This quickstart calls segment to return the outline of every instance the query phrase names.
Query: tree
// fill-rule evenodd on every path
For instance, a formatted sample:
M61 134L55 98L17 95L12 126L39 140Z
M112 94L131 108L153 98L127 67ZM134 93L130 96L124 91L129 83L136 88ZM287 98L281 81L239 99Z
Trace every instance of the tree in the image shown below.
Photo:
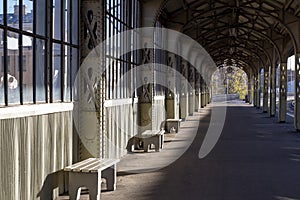
M239 94L241 99L244 99L246 94L247 94L247 83L248 81L246 73L241 69L236 67L222 67L217 70L213 75L212 80L212 86L213 94L226 94L228 89L228 94Z

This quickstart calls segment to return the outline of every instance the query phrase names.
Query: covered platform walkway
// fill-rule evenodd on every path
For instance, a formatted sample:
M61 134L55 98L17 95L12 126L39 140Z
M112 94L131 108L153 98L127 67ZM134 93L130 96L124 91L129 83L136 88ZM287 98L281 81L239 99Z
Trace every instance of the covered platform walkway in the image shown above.
M145 200L160 199L182 199L213 200L228 199L232 200L249 199L265 199L292 200L300 199L300 192L299 188L300 182L300 150L299 146L300 140L293 127L293 119L289 118L287 123L279 123L262 111L242 102L233 101L228 103L226 122L220 139L210 154L203 159L198 159L198 153L209 124L210 112L215 103L201 111L199 115L195 115L182 123L182 128L176 137L169 136L171 142L167 142L164 149L160 153L144 154L129 154L122 159L119 165L117 190L113 192L102 192L102 198L106 200L127 199ZM183 148L182 143L189 144L189 140L195 136L192 143L180 158L166 167L146 173L150 162L152 166L160 166L161 160L173 155L177 148ZM199 129L188 128L197 118L201 121ZM142 172L133 175L132 172Z
M272 199L287 200L300 199L300 0L50 0L0 0L0 200L39 200L68 199L68 195L76 194L78 187L89 188L96 199L128 199L171 200L184 199L267 200ZM161 150L162 132L166 132L164 145L160 152L130 153L129 145L147 150L149 141ZM227 104L213 103L213 95L238 95L249 102L231 101ZM112 191L117 183L117 190L110 192L100 185L101 175L107 178L109 187ZM95 182L72 181L74 176L91 176ZM163 125L168 122L177 123L183 120L178 134L167 132L179 130L177 125ZM212 116L226 106L227 110L220 114L217 120ZM115 170L118 166L117 181ZM92 163L85 161L91 158Z

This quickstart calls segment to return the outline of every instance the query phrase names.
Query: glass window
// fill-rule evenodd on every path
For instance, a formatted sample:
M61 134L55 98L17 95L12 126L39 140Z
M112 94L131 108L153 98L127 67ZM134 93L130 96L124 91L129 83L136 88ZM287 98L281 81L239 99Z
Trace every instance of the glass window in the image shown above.
M36 2L36 14L35 18L36 24L35 23L36 29L36 33L40 35L45 36L46 32L46 11L46 1L42 1L38 0Z
M79 37L78 38L79 33L78 24L80 23L76 23L78 20L79 12L78 14L79 6L78 8L79 1L77 0L73 0L69 2L72 2L71 6L72 12L72 35L71 33L72 37L72 43L76 45L78 45L78 41Z
M62 19L61 17L62 1L60 0L53 0L53 16L52 14L53 18L53 38L59 40L61 40L61 23Z
M53 92L53 101L61 101L61 90L62 92L61 85L61 80L62 74L61 76L62 71L61 60L61 45L56 43L53 44L52 63L52 74L53 88L52 86Z
M64 33L65 31L64 40L66 42L70 42L70 35L71 31L70 20L70 13L71 15L70 10L71 12L70 7L70 0L65 0L65 8L64 12L65 16L64 15L65 21L65 28Z
M125 73L130 69L137 65L137 56L134 57L134 52L129 53L125 55L120 56L120 52L134 47L133 45L135 41L132 41L136 38L131 37L129 40L123 38L128 38L125 34L125 37L120 39L116 38L112 41L108 40L106 47L107 56L107 60L111 60L111 63L107 69L106 76L107 86L108 86L107 90L108 98L127 98L132 96L132 92L127 89L135 86L130 84L134 83L135 84L134 80L130 81L131 77L127 77L127 80L123 80L120 84L121 76ZM137 24L138 14L137 9L135 5L139 2L135 0L120 1L122 0L108 0L106 3L106 39L108 39L115 35L130 29L136 28L138 23Z
M20 97L19 86L20 82L19 75L19 50L18 46L19 40L19 34L12 32L8 31L7 38L7 55L8 53L7 60L7 65L8 71L9 71L7 75L8 83L8 103L11 104L15 104L20 103Z
M27 36L23 35L23 40L22 42L23 44L22 66L23 80L23 99L24 103L33 103L33 58L32 37Z
M1 1L0 4L0 24L4 24L4 10L3 8L4 4L3 6L4 2L5 1Z
M10 105L32 103L67 101L68 102L72 100L71 90L78 68L78 43L79 37L78 28L79 20L78 16L79 4L78 0L6 0L0 2L0 23L2 27L0 29L0 106L6 103ZM48 20L52 22L50 33L47 28ZM4 77L7 77L9 83L4 85ZM47 66L48 61L52 63L51 67ZM7 18L7 24L4 24L4 18ZM7 44L7 49L4 49L4 44ZM8 53L4 58L4 52ZM4 102L6 98L9 102ZM22 5L18 4L22 1Z
M19 1L14 1L11 0L7 1L7 25L11 27L19 29L19 13L20 15L19 11L20 7L19 5Z
M72 86L74 85L78 69L78 49L76 48L72 48L72 69L71 67L72 73Z
M4 38L1 38L0 49L0 55L1 59L0 66L0 106L5 105L4 96L4 52L3 43L2 39ZM4 30L0 29L0 33L1 33L0 37L2 37L2 33L3 31Z
M63 86L64 90L64 101L67 102L71 100L70 92L71 84L71 53L70 51L71 47L65 46L64 52L65 50L64 60L64 64L65 68L64 73L64 82Z
M45 58L46 54L45 51L46 49L45 44L45 40L40 39L36 39L35 47L36 49L35 64L36 72L35 77L36 75L36 101L39 102L45 102L46 100L46 84L45 73L46 75Z
M24 9L22 19L23 20L22 27L23 25L23 30L30 32L33 32L33 1L31 0L23 0L23 11Z

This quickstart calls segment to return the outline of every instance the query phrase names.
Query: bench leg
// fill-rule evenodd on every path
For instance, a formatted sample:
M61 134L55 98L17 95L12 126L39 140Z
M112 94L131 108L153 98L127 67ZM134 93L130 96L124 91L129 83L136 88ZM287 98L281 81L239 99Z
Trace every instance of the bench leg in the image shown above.
M149 142L149 138L143 138L142 142L143 140L143 146L144 152L148 152L149 150L149 144L151 147L151 142Z
M154 135L156 136L152 136L150 139L149 137L149 141L150 143L155 145L155 151L158 152L160 151L161 145L160 139L160 135Z
M70 200L79 200L80 198L80 188L83 187L87 187L89 191L90 196L90 200L100 200L101 186L101 172L95 173L82 173L70 172L69 175L69 192Z
M155 151L158 151L156 152L160 151L161 146L160 141L160 137L158 136L151 136L153 137L145 138L144 139L144 151L147 152L148 152L149 146L151 147L151 144L154 144L155 148Z
M161 147L161 140L160 136L156 136L155 139L154 143L155 145L155 151L158 152L160 151Z
M69 194L70 200L80 200L80 196L81 190L79 186L79 188L73 185L70 185L69 183Z
M163 134L159 136L160 144L160 148L162 149L163 148L164 140L164 134Z
M105 169L102 173L102 177L106 179L107 186L107 190L112 191L116 190L117 175L116 174L116 165L113 165L112 167Z
M100 200L100 192L99 194L96 187L89 187L89 194L90 200Z

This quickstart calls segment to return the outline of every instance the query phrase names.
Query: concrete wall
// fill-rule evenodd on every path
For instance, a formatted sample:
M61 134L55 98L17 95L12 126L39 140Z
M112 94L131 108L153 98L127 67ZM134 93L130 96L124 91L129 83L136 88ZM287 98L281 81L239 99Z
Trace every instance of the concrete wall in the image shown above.
M57 187L55 183L59 176L59 170L72 163L72 142L72 111L66 111L55 113L22 117L0 119L0 161L1 165L0 174L0 183L1 187L0 194L0 199L5 200L27 200L40 199L39 196L51 196L53 188Z
M166 117L165 97L166 96L155 96L152 108L152 129L155 130L160 130L162 127L162 123L165 121Z
M138 130L137 111L138 107L137 105L137 101L132 102L132 99L124 99L122 100L109 100L110 103L106 103L105 109L106 117L106 129L102 144L104 149L103 153L103 157L110 157L119 158L127 153L126 146L129 139L134 135L138 134Z

